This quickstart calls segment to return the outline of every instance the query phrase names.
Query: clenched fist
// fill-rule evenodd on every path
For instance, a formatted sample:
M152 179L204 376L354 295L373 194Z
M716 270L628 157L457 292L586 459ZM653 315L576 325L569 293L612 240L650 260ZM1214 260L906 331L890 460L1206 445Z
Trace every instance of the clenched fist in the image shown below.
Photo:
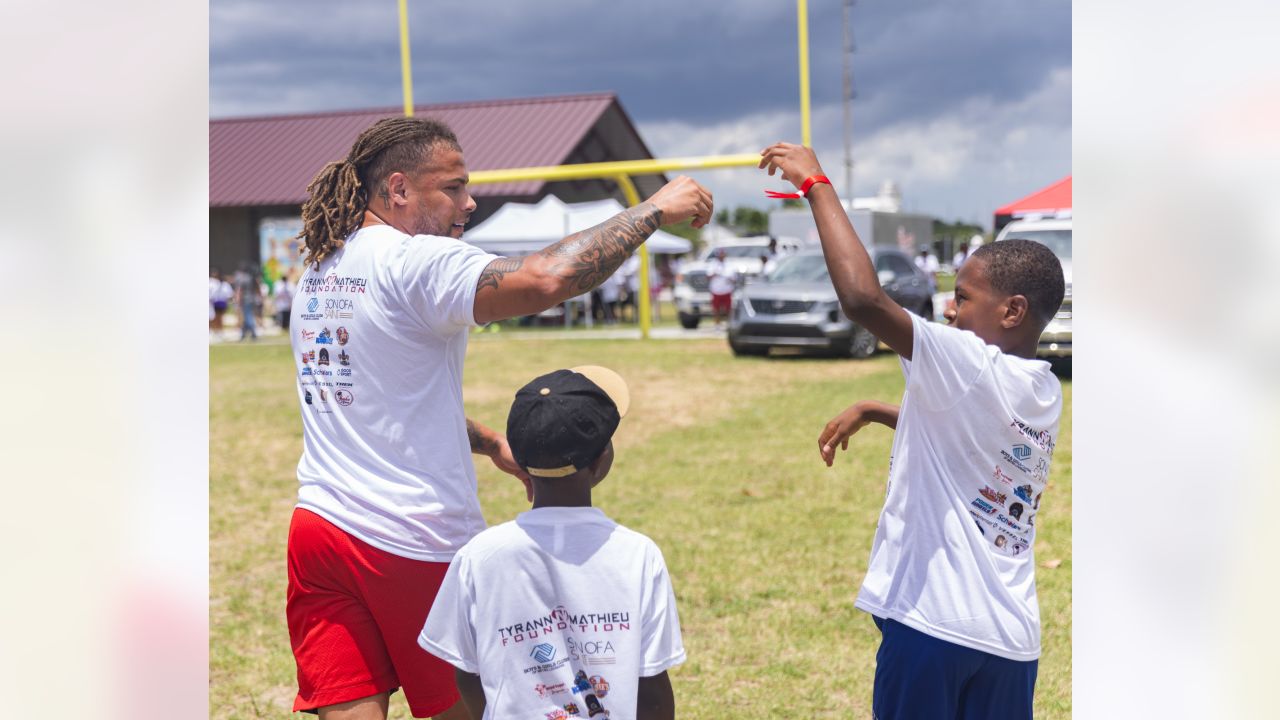
M693 217L692 227L701 228L711 221L714 205L711 193L697 182L686 176L678 176L663 187L649 199L662 213L661 224L666 225L679 222Z

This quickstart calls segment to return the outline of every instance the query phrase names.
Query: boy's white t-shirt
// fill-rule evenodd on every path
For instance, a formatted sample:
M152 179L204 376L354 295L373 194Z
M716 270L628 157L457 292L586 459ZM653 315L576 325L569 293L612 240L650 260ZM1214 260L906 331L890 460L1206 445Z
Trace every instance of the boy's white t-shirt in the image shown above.
M1061 385L1046 362L1007 355L971 333L914 317L913 359L901 363L907 381L894 438L887 493L873 543L870 562L855 606L879 617L893 619L936 638L1022 662L1040 657L1040 627L1034 568L1035 522L1057 437L1062 404Z
M303 453L298 465L298 506L316 512L344 530L374 546L405 558L447 563L455 551L484 528L462 401L463 367L469 328L474 326L474 298L479 274L496 257L457 239L434 236L410 236L386 225L361 228L316 269L309 264L298 282L292 306L290 330L303 425Z
M448 570L418 641L423 648L464 671L481 676L487 703L484 718L549 718L592 717L625 720L636 717L638 678L656 675L685 660L674 595L661 551L649 538L615 523L598 509L589 507L545 507L522 513L513 521L485 530L458 552Z

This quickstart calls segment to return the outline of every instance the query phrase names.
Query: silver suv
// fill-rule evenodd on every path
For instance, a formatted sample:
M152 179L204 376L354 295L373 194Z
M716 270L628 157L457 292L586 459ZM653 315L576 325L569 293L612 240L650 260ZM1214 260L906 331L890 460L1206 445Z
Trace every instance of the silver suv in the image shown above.
M863 358L873 355L879 342L871 332L849 320L842 312L822 252L804 252L783 258L768 277L736 293L728 328L728 344L735 355L766 355L770 347L798 347L825 351L839 356ZM874 247L869 249L882 285L892 299L909 311L927 318L934 317L928 279L907 254L895 248Z

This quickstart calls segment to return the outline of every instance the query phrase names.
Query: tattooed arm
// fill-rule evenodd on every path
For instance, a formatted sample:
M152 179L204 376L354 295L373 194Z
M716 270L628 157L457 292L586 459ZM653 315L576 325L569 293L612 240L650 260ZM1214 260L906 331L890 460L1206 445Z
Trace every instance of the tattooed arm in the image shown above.
M601 224L574 234L532 255L521 258L500 258L492 262L479 276L473 314L479 324L539 312L598 287L660 226L694 217L694 227L705 225L712 215L713 205L711 194L693 180L682 176L669 183L647 201L624 211Z

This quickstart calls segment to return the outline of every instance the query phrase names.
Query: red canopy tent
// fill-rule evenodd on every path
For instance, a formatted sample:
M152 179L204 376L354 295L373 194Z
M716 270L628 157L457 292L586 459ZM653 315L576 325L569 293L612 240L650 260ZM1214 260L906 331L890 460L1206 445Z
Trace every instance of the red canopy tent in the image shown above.
M997 235L1002 227L1015 219L1034 214L1052 217L1070 213L1072 206L1072 178L1070 175L1060 181L995 210L994 231Z

